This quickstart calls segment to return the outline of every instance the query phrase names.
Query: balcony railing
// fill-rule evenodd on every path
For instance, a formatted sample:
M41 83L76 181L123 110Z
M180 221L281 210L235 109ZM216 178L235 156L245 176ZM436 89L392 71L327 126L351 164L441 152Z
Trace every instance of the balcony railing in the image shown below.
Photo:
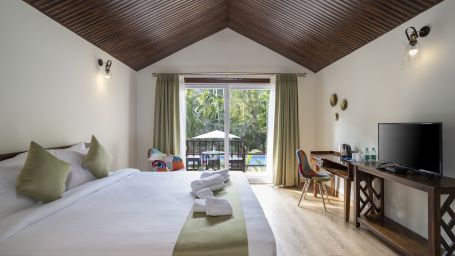
M203 167L207 169L211 168L216 169L220 169L220 168L224 162L224 141L216 140L211 140L189 139L186 143L186 162L187 170L197 170ZM234 170L245 171L245 157L246 151L245 146L245 141L241 140L230 140L229 165L229 170Z
M199 170L201 167L205 169L220 169L224 162L224 141L218 140L211 140L189 139L186 143L186 164L187 170ZM253 153L248 153L246 149L244 140L230 140L229 165L229 170L236 170L245 172L250 167L257 172L265 171L266 161L266 153L261 152Z

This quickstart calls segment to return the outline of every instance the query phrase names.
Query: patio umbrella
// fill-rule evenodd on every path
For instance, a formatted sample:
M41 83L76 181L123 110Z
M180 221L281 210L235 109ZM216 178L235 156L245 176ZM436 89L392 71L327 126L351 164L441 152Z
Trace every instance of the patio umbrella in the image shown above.
M195 137L192 139L224 139L225 135L225 134L223 131L215 130ZM229 138L232 139L240 139L240 137L232 134L229 134Z

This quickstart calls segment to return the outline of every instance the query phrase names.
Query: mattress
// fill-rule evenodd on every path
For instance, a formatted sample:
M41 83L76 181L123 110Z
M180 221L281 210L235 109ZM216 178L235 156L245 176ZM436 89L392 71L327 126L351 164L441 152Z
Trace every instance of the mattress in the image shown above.
M123 169L112 173L106 178L90 182L65 192L62 198L47 204L38 204L8 216L0 220L0 255L12 256L17 255L120 255L171 255L181 229L191 211L194 198L190 194L190 182L200 176L197 172L176 172L162 173L140 172L134 169ZM237 184L241 197L247 233L249 255L276 255L276 247L273 234L261 207L243 173L231 172L232 183Z

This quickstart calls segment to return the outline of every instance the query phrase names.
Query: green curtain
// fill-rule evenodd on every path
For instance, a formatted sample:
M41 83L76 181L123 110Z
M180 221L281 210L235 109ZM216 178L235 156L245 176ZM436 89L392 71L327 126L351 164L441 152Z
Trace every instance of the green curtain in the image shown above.
M154 129L153 140L153 147L164 153L173 154L180 154L180 127L179 104L179 78L177 74L159 74L157 78L156 88L155 107Z
M273 162L274 172L274 185L283 187L298 185L299 181L298 170L298 166L295 153L299 146L299 134L298 95L297 76L294 74L280 74L276 76L275 120L274 129Z

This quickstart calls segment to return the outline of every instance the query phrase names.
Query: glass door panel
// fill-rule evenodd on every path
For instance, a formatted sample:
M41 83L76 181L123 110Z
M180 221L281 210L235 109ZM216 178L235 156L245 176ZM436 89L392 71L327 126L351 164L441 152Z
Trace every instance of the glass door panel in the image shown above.
M187 88L185 91L186 117L186 150L187 170L214 169L226 168L224 139L225 115L225 90L222 88Z
M267 176L267 146L268 124L270 89L230 89L229 102L229 113L230 123L229 146L230 150L229 155L230 169L245 171L248 175L259 176Z

